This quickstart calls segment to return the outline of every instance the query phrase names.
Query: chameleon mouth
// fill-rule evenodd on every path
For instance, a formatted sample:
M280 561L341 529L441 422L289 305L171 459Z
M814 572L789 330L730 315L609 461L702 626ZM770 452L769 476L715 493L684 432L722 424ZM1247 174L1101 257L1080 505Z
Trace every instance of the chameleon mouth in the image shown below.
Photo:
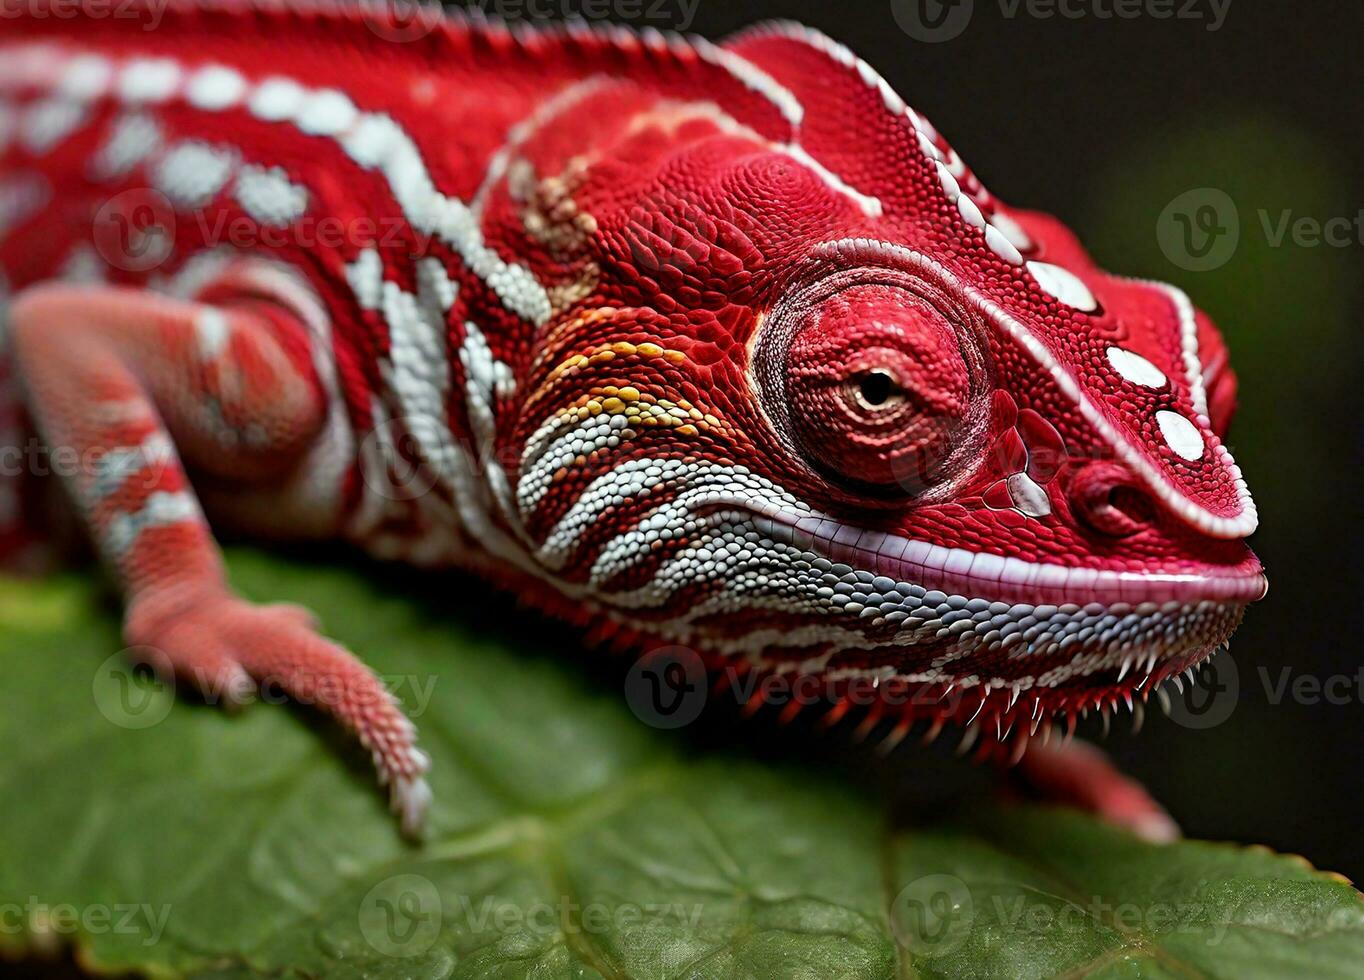
M899 582L910 582L951 595L988 598L994 601L1081 605L1122 603L1136 606L1173 603L1187 605L1205 602L1242 606L1260 600L1267 594L1268 581L1258 560L1251 555L1238 567L1201 574L1186 573L1150 574L1063 566L941 546L878 531L864 530L828 518L755 515L754 522L759 532L788 545L825 556L828 560Z
M854 687L869 681L887 704L874 706L868 717L872 722L888 711L900 720L890 741L897 741L921 715L930 719L934 738L946 719L970 729L993 730L995 747L1009 741L1010 731L1025 739L1059 718L1072 728L1078 716L1094 709L1104 715L1124 704L1135 714L1160 686L1197 667L1225 644L1241 620L1246 605L1264 596L1268 584L1257 560L1251 555L1234 573L1144 576L1032 563L935 546L818 517L800 518L772 510L762 515L750 512L756 531L812 555L811 569L821 576L827 601L854 617L868 642L844 648L823 662L823 669Z

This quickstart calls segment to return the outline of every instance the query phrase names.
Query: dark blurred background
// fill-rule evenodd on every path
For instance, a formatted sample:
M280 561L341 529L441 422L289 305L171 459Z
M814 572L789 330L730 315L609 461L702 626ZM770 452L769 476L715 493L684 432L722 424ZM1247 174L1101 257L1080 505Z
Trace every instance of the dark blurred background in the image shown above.
M1364 696L1359 619L1364 612L1358 529L1363 372L1360 335L1363 183L1361 179L1364 7L1353 0L1296 4L1254 0L1057 0L876 0L854 3L799 0L489 0L475 5L512 21L564 14L696 32L715 39L756 20L793 17L823 30L874 64L908 101L933 121L991 190L1010 203L1052 212L1073 226L1103 265L1121 273L1173 281L1224 328L1241 382L1241 405L1230 443L1259 504L1263 524L1253 543L1270 571L1269 599L1251 609L1232 646L1173 719L1151 710L1138 736L1124 717L1104 744L1166 804L1191 836L1261 843L1307 856L1316 865L1364 881L1364 847L1358 830L1364 755ZM1200 224L1209 213L1225 231L1204 258L1201 240L1183 249L1169 218L1172 201ZM895 757L896 778L906 784L938 778L903 749ZM745 742L781 742L758 725L743 728Z

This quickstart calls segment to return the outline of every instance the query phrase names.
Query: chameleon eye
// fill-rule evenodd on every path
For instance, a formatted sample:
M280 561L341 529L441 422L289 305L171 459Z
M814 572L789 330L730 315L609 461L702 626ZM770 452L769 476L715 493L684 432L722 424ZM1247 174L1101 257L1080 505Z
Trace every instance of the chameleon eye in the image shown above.
M876 412L890 410L903 401L906 394L899 380L890 370L883 368L873 368L862 375L848 386L860 407L869 412Z
M778 414L789 438L809 466L833 484L874 497L902 497L922 492L950 478L973 402L975 375L957 331L932 302L897 285L856 284L789 312L784 352L778 384L768 386L770 399L782 401Z

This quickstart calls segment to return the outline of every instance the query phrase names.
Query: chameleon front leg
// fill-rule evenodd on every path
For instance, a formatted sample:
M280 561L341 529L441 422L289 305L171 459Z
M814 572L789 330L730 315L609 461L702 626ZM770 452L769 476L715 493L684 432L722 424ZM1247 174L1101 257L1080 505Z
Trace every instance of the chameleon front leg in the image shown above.
M20 296L9 311L14 358L29 412L46 445L79 462L62 476L79 514L126 597L125 642L152 652L148 662L217 701L241 702L258 683L272 682L300 702L319 705L368 747L406 832L418 831L430 794L423 777L429 761L415 745L415 729L377 677L348 651L318 635L311 614L295 606L254 606L231 592L220 553L186 474L182 458L209 482L244 488L268 486L295 465L323 428L328 405L311 365L297 353L308 349L300 322L278 306L258 301L216 306L178 301L147 292L101 287L40 286Z
M1122 773L1101 749L1073 739L1063 744L1031 744L1021 759L1016 770L1029 792L1051 802L1073 806L1094 814L1108 822L1125 828L1150 841L1162 843L1177 839L1180 835L1179 828L1165 810L1139 782Z

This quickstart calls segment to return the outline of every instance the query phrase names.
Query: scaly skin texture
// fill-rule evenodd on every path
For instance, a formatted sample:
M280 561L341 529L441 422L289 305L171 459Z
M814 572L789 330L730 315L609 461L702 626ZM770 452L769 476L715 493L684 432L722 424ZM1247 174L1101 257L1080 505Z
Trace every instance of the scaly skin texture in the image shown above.
M11 397L0 417L14 446L30 422L46 446L78 451L62 481L128 599L127 636L159 668L230 700L266 679L328 710L370 748L409 830L429 798L413 728L365 667L316 633L302 610L252 607L229 593L209 525L264 537L345 538L386 559L479 569L547 611L592 625L627 648L684 643L716 666L820 680L840 715L856 703L895 717L894 742L916 721L962 724L983 755L1015 758L1055 721L1145 696L1222 645L1266 582L1245 542L1256 510L1223 441L1236 390L1220 335L1178 290L1102 273L1056 220L1007 207L989 194L928 122L846 49L798 26L761 27L721 44L620 31L520 31L454 20L399 25L384 14L174 0L154 32L131 20L17 19L0 42L0 267L7 278ZM1159 809L1088 750L1072 755L1030 752L1038 783L1136 826L1163 826ZM11 481L0 546L17 556L32 536L35 494Z

